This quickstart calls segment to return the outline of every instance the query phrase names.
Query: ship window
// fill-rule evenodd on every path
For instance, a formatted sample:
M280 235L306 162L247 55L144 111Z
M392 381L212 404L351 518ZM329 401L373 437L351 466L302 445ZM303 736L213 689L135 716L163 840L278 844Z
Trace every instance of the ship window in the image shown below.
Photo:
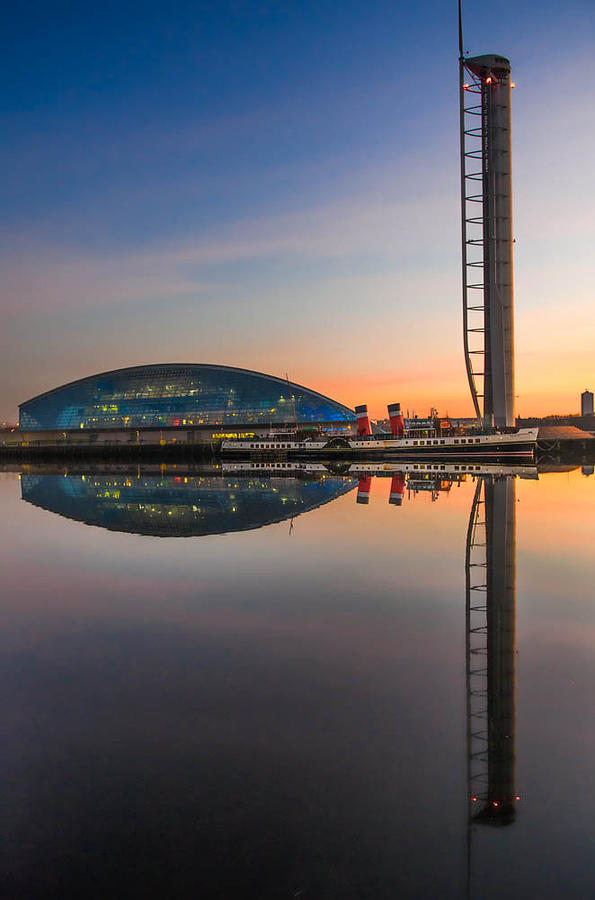
M458 438L457 440L456 438L454 441L455 444L458 444L459 442Z
M413 444L415 447L418 443L419 442L414 440L413 443Z
M442 445L446 442L444 440L440 440L440 444Z
M480 443L480 438L476 438L475 441L475 443Z

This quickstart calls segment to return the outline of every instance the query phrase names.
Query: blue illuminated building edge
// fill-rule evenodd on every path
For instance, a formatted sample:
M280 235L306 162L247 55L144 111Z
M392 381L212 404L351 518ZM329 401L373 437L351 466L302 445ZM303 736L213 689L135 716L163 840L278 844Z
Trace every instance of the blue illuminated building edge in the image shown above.
M19 424L22 431L78 431L187 428L224 431L253 428L261 431L272 426L313 425L336 431L348 430L356 419L353 410L315 391L284 379L247 369L204 363L167 363L121 368L85 377L45 392L19 405Z

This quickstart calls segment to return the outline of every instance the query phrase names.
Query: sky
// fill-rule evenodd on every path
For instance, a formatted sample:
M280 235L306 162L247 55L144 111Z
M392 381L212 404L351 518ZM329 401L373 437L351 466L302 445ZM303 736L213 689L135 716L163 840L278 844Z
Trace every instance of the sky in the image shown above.
M62 383L116 367L159 362L201 362L240 366L292 379L350 405L367 402L372 416L383 417L390 401L422 414L432 405L452 415L472 415L462 353L459 198L457 22L455 2L228 0L85 4L41 2L11 4L4 16L0 221L2 292L0 339L0 419L16 421L18 403ZM590 0L501 2L496 6L467 3L464 18L466 52L498 52L512 61L517 405L518 415L578 412L580 391L595 387L595 326L594 301L595 189L591 175L595 149L595 116L593 103L595 7Z

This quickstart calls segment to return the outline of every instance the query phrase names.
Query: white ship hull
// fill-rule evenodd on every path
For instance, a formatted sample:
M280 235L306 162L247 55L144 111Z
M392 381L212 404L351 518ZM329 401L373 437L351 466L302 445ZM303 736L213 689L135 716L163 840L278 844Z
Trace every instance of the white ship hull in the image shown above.
M440 457L495 459L510 457L530 459L534 456L538 432L538 428L524 428L511 433L501 433L458 436L385 438L337 438L300 441L293 437L285 439L279 437L258 439L222 440L221 453L227 456L268 457L278 455L289 458L356 456L363 458L374 458L413 457L417 458Z

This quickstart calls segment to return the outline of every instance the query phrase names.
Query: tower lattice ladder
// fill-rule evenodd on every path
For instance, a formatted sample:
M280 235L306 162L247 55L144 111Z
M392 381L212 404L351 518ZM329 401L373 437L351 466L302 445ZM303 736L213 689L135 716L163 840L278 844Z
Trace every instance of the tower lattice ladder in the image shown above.
M484 269L485 261L484 218L485 206L484 185L484 174L486 166L486 134L484 126L485 112L483 106L481 81L465 67L464 58L460 58L460 134L461 182L462 262L463 325L464 355L468 379L476 416L482 418L482 404L485 394L485 374L486 370L485 343L486 322Z

